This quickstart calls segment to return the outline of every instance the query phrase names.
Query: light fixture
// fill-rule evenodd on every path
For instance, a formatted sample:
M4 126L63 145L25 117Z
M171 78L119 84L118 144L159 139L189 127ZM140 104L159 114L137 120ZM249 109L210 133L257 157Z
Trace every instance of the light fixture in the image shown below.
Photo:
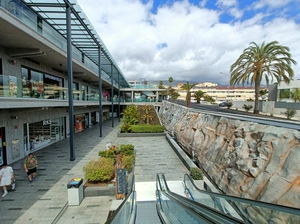
M13 64L12 65L16 64L16 60L10 59L8 60L9 64Z
M18 119L18 117L16 116L11 116L11 119Z

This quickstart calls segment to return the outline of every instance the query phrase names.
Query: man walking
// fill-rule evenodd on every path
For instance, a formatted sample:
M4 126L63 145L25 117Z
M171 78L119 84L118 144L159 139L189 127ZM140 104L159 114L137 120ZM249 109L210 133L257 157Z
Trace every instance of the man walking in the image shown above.
M7 165L8 164L4 163L1 170L0 171L0 186L2 186L4 192L5 193L1 196L4 197L8 194L7 187L7 186L12 185L12 189L16 188L15 187L15 183L13 183L14 179L14 174L13 170L11 166L7 166Z
M29 153L27 157L24 161L24 168L26 173L27 173L29 181L30 181L30 184L32 184L32 181L35 180L36 180L36 175L38 164L37 158L31 153Z

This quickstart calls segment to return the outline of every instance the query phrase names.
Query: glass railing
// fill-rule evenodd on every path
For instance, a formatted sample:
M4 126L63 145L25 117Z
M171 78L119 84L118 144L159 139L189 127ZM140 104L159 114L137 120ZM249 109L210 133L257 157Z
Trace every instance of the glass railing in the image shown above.
M199 190L195 185L193 181L187 173L184 177L184 183L186 188L186 192L192 200L204 205L208 206L221 212L227 215L240 219L242 218L244 220L251 223L279 223L277 224L286 223L300 223L300 210L295 208L274 204L258 201L242 198L210 192Z
M130 87L134 89L159 89L158 86L159 85L144 84L146 85L142 84L130 84Z
M68 100L68 88L61 86L56 85L58 84L51 84L40 81L29 80L17 78L14 76L8 76L0 75L0 97L24 98L41 99L49 99L64 100ZM82 93L80 90L75 90L74 88L73 93L73 100L81 100L87 98L83 101L99 101L99 96L98 92L90 93L90 94ZM109 101L111 100L104 97L102 99L103 102ZM114 102L118 102L118 98L114 98ZM82 97L86 94L86 97Z
M113 214L106 222L106 224L120 224L122 223L131 224L135 223L137 208L136 201L135 182L134 176L133 174L131 185L131 191L129 195L130 196L127 196L122 203L118 208Z
M123 100L123 101L121 99L121 102L137 102L137 103L150 102L148 103L153 102L162 102L162 100L160 99L149 99L133 98L126 98L124 99Z

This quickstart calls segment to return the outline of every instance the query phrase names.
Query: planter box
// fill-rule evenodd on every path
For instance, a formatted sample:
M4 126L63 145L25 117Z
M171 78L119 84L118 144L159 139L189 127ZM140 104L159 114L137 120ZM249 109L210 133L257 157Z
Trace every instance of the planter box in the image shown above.
M149 137L162 136L166 136L166 133L165 132L157 133L120 133L120 131L117 135L117 137Z
M97 187L84 187L84 197L88 197L103 196L114 196L115 194L115 186L101 186Z

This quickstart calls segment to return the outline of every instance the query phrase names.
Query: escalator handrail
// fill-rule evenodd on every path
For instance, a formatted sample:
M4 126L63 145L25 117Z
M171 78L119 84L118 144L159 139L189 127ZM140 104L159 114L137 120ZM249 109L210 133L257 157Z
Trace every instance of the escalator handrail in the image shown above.
M135 178L133 174L132 179L131 186L131 190L127 197L125 198L121 204L113 214L110 218L107 219L106 224L112 223L117 216L118 216L125 205L125 204L131 200L131 205L129 212L128 224L132 224L135 223L136 217L136 213L137 209L136 200L135 181Z
M244 223L244 221L239 220L233 217L227 215L209 207L205 205L200 204L187 198L172 192L169 188L165 177L164 174L158 174L156 175L161 175L161 178L157 178L157 180L165 182L162 184L165 186L165 189L161 189L162 192L165 192L170 199L177 202L179 204L188 210L193 213L195 213L199 216L200 216L213 223ZM159 182L159 186L163 185L160 183Z
M161 199L161 195L163 195L167 198L173 203L175 203L181 206L186 212L195 217L196 217L200 220L205 221L205 223L214 223L202 216L198 213L194 211L193 211L186 206L177 202L177 201L171 198L170 197L166 192L166 189L163 189L162 184L160 179L159 174L157 174L156 183L157 183L157 187L156 194L158 199L157 200L157 211L159 216L161 220L164 224L172 224L171 220L169 218L170 215L172 215L174 219L175 218L177 222L175 223L182 223L179 219L177 215L171 211L169 212L172 212L168 215L165 211L162 205L163 199Z
M196 189L201 193L206 194L212 197L217 197L221 198L235 202L250 204L250 205L255 206L263 207L269 209L287 213L300 216L300 210L296 208L282 205L274 204L266 202L253 200L252 199L242 198L234 196L221 194L213 192L204 191L199 189L194 183L194 182L190 176L191 175L185 174L184 177L184 184L186 188L186 183L187 180L190 181Z
M156 193L157 201L156 206L157 212L160 219L163 224L171 224L171 222L169 221L162 208L162 201L160 193L160 192L157 188Z

